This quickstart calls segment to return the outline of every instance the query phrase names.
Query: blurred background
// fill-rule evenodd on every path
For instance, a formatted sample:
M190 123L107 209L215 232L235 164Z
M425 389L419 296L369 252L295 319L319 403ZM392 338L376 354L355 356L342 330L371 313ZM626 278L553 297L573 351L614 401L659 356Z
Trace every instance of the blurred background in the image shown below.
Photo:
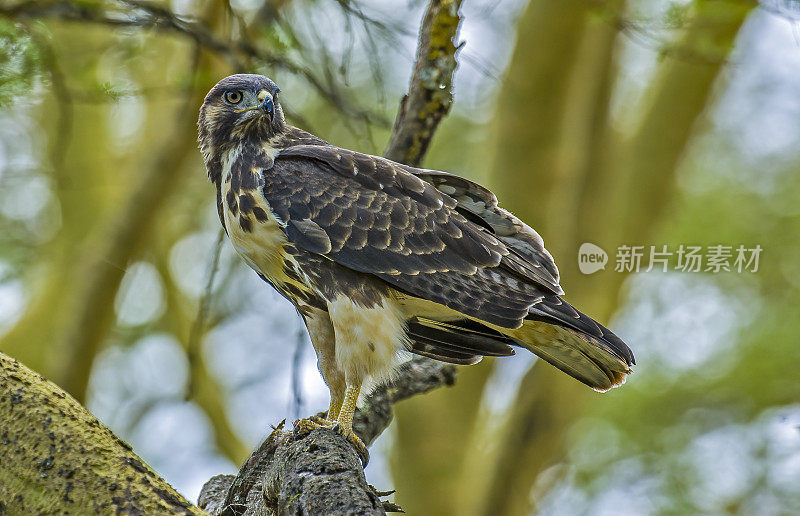
M399 404L395 422L374 446L366 477L380 489L396 489L395 501L413 515L632 514L799 514L800 506L800 3L795 1L693 0L464 0L453 108L434 139L425 166L464 175L492 187L503 204L540 231L560 267L567 300L614 329L635 351L638 365L625 386L601 396L526 353L461 369L456 385ZM0 1L0 348L71 392L182 493L193 500L211 475L233 472L270 431L270 424L327 409L328 393L316 370L314 353L293 308L255 275L220 237L212 186L208 183L196 142L195 118L205 92L221 77L239 71L264 73L278 82L290 121L338 145L380 155L412 69L417 31L427 3L421 0L176 0L165 2L83 0ZM758 270L681 271L675 255L647 272L650 246L675 251L681 245L762 248ZM605 269L587 276L578 270L578 247L588 241L610 255ZM640 271L615 271L618 247L645 246Z

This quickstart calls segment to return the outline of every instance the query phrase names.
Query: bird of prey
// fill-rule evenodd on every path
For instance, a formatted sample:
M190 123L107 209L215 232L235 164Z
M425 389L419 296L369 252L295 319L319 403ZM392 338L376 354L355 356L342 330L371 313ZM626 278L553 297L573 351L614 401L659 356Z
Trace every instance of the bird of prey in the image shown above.
M215 184L219 218L236 251L257 274L293 303L306 325L331 398L326 420L317 418L314 424L336 428L365 454L366 450L352 431L352 418L363 382L388 378L402 350L456 364L474 364L484 357L513 355L513 346L525 348L590 387L602 392L623 383L635 360L629 347L609 330L563 300L558 270L538 233L499 205L494 194L480 185L447 172L417 168L335 146L285 122L276 84L262 75L240 74L222 79L206 96L199 115L199 140L209 179Z

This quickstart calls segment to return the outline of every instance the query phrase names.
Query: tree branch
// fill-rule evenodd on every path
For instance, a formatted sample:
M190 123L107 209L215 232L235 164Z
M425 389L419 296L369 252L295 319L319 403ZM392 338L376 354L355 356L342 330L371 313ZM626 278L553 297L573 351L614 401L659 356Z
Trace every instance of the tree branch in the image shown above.
M331 430L316 430L305 436L284 430L282 422L251 456L237 475L222 475L212 478L204 487L199 499L200 506L214 515L236 516L250 514L380 514L397 508L387 502L380 502L379 495L374 488L366 483L361 462L352 445L339 434ZM367 444L371 444L391 422L393 404L414 395L427 392L443 385L452 385L455 380L455 366L416 357L402 367L395 382L381 386L368 396L362 408L357 411L354 422L354 431Z
M132 451L129 445L118 438L73 398L53 383L0 352L0 464L0 514L44 514L65 513L86 514L109 513L148 514L204 514L201 510L187 501L161 478Z
M423 20L417 50L415 66L407 94L403 97L388 146L384 154L387 158L417 167L422 161L433 135L442 119L448 112L452 104L453 96L452 90L453 78L457 63L455 55L458 49L455 43L461 19L459 13L462 0L431 0Z

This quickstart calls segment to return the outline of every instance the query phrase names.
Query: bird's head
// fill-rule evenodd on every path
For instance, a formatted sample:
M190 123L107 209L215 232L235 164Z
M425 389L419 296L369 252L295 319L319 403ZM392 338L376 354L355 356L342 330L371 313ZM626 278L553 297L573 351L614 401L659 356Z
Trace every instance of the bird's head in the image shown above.
M265 76L253 74L236 74L224 78L213 87L206 96L200 111L198 122L200 145L207 163L216 155L236 144L248 140L259 140L264 141L283 131L285 124L283 112L278 100L279 89L275 83Z

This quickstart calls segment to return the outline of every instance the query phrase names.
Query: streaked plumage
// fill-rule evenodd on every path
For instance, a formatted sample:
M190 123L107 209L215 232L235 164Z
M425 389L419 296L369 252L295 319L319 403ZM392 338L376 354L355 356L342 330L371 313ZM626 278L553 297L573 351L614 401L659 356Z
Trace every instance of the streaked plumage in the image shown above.
M501 207L489 189L446 172L419 169L337 147L285 123L273 81L259 75L234 75L223 80L208 93L199 117L200 141L210 179L217 187L217 204L221 220L236 250L255 271L295 305L307 324L323 374L333 394L329 418L337 414L344 398L340 424L364 379L384 376L394 368L396 351L403 349L448 362L472 364L484 356L513 355L513 346L522 346L599 391L621 384L635 361L629 348L609 330L560 299L559 273L539 234Z

